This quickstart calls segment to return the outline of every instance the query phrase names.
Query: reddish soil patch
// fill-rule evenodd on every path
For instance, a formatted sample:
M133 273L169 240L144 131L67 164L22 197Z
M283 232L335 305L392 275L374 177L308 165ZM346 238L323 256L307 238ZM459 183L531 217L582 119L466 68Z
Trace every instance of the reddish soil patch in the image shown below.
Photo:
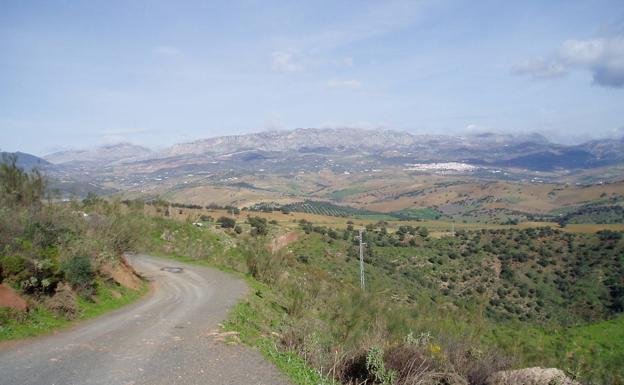
M278 251L285 247L291 243L296 241L300 238L300 233L296 232L291 232L286 234L285 234L273 240L270 247L271 251L274 252Z
M28 308L26 301L12 288L4 284L0 284L0 307L6 307L16 309L22 311L26 311Z
M108 262L100 266L100 271L105 275L109 276L116 282L120 285L128 288L136 290L140 288L142 283L141 279L124 258L121 258L120 263L115 264Z

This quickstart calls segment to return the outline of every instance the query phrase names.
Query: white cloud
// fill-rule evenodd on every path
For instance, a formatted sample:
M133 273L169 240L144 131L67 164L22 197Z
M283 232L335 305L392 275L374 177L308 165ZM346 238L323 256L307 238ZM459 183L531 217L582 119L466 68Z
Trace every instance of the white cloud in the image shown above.
M550 79L563 76L569 69L579 69L591 72L594 84L607 87L624 88L624 37L617 37L578 40L568 40L563 43L556 54L554 59L550 60L539 58L525 61L512 67L512 74L528 76L533 79Z
M536 58L538 59L526 60L513 66L512 73L516 75L528 76L532 79L549 79L558 78L564 76L566 72L565 67L559 62L552 60L547 60L543 58Z
M176 47L164 45L163 45L152 48L152 53L159 55L166 56L177 56L181 53Z
M356 90L354 89L360 89L363 85L361 81L353 79L332 79L327 82L327 85L331 88L344 88Z
M279 72L285 72L287 73L300 71L304 69L303 65L299 61L298 55L292 52L278 51L274 51L271 56L271 67L274 71Z
M560 50L559 54L563 61L572 66L588 70L592 72L594 84L610 87L620 88L624 87L624 37L618 37L616 38L606 38L582 40L569 40L564 42Z

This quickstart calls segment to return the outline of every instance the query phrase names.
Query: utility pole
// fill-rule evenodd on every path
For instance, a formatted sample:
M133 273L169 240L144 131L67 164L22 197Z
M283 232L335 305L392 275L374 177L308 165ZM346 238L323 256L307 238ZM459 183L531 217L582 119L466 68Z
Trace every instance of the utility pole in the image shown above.
M366 245L363 241L363 230L360 229L358 238L359 242L359 246L360 268L360 277L361 289L365 291L365 285L364 266L364 260L363 256L364 248L363 250L364 245Z

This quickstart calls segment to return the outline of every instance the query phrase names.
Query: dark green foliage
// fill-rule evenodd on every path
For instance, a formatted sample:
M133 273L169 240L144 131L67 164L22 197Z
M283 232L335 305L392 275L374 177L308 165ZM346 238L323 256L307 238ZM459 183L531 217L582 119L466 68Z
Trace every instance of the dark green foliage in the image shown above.
M234 228L236 224L236 220L235 219L223 216L217 220L217 224L218 222L222 228Z
M30 259L26 261L24 270L20 275L25 278L20 281L20 288L26 293L37 295L52 294L56 286L63 278L58 265L54 260L47 258L44 259Z
M103 202L102 198L101 198L96 194L93 192L89 192L86 197L82 201L84 205L88 206L92 206Z
M45 179L36 169L29 173L27 173L22 169L17 166L17 155L7 155L3 154L3 158L0 161L0 204L11 206L18 205L23 207L38 206L40 205L45 193L46 183Z
M280 211L285 213L296 212L339 217L350 217L375 218L379 217L391 219L399 219L399 216L393 216L382 213L347 206L339 205L329 202L306 200L302 202L297 202L285 205L280 205L276 203L260 203L248 208L252 211L261 211L265 212Z
M603 224L624 223L624 207L619 204L608 204L604 205L600 204L589 204L584 206L555 219L561 224L571 224L594 223ZM619 197L620 203L622 198Z
M0 167L0 279L20 288L23 294L45 307L63 308L63 297L58 295L65 282L87 297L95 294L97 275L92 266L92 258L99 256L113 261L124 252L133 249L138 233L134 215L135 211L140 209L140 205L128 206L130 210L121 211L119 201L106 201L93 194L89 195L84 204L58 205L44 201L46 182L37 171L27 173L17 167L14 159L9 158Z
M261 217L256 216L254 217L247 217L247 223L251 226L252 230L251 229L251 234L255 236L264 236L268 234L268 224L266 219Z
M63 240L65 234L71 231L67 228L59 227L59 224L50 220L46 221L39 221L35 220L29 222L26 226L24 233L24 236L31 241L38 247L45 248L56 246Z
M65 280L71 284L72 288L83 294L92 295L93 285L93 279L95 275L90 258L86 256L79 255L68 258L61 264L61 271L63 272Z
M24 271L25 266L25 262L24 258L18 255L8 255L4 256L0 255L0 283L6 278L14 276L17 276Z

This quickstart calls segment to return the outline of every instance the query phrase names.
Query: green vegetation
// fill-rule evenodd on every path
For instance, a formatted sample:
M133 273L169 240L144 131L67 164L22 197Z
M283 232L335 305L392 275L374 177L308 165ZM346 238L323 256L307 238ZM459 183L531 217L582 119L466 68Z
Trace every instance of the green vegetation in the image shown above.
M223 228L234 228L236 225L236 220L232 218L224 216L221 216L217 221L221 226Z
M30 314L3 311L0 315L0 338L15 338L36 334L116 307L140 294L121 288L100 271L102 264L117 261L122 252L132 249L209 265L246 275L253 289L248 299L235 307L225 328L239 332L241 340L261 350L298 384L341 383L396 384L425 383L448 384L454 383L483 384L490 373L512 367L541 365L562 367L572 377L594 384L624 384L622 318L624 310L624 240L621 232L604 231L593 234L574 234L551 228L503 229L481 229L437 236L422 226L390 225L382 220L366 226L365 243L366 290L360 290L357 231L351 223L344 230L321 226L305 220L298 222L301 237L277 251L267 245L284 230L275 222L242 213L239 221L225 217L196 226L190 215L184 222L173 219L167 203L153 203L157 216L146 216L141 202L109 202L90 195L85 202L62 206L43 203L43 181L11 170L0 172L0 180L9 180L0 191L0 279L24 293L33 305ZM381 214L322 202L305 201L278 209L354 217ZM411 215L435 215L424 208Z
M440 219L443 215L442 213L434 209L430 208L420 208L416 209L404 209L390 214L401 219L414 220L435 220Z
M450 314L435 307L430 303L417 310L388 300L387 293L378 293L378 287L392 287L394 279L373 265L371 292L363 294L357 286L356 266L339 250L345 250L351 241L338 240L338 232L302 222L302 227L311 226L310 236L291 245L292 253L281 251L272 254L265 246L267 239L258 236L252 237L251 227L242 234L229 233L215 234L216 228L197 228L187 223L176 223L170 220L158 218L151 222L152 242L148 249L152 251L162 250L178 256L189 242L198 250L211 250L210 253L196 253L193 259L213 265L224 266L248 274L254 291L246 301L236 307L226 327L239 332L242 340L257 347L287 373L296 383L319 383L322 378L333 378L344 383L369 378L374 382L375 370L368 371L365 367L366 357L373 346L387 346L388 374L395 370L403 380L410 374L404 371L408 359L422 356L422 364L430 374L438 371L471 379L472 383L479 383L489 371L505 367L506 361L492 358L500 356L486 346L477 349L481 344L473 335L470 342L465 340L464 333L469 330L469 323L459 320L450 322ZM430 330L436 336L416 345L412 340L407 346L405 340L412 332L419 336L422 330ZM475 359L469 367L457 360L473 347L482 353L482 358ZM426 318L417 315L426 308ZM427 237L426 232L418 230L419 236ZM280 229L270 226L270 233ZM235 244L233 237L240 237ZM302 257L306 252L310 258Z
M233 308L227 321L224 326L226 330L237 332L243 342L257 348L279 368L295 383L301 385L324 385L335 384L334 380L322 375L319 371L309 366L302 357L291 351L284 350L274 339L269 337L271 330L269 320L278 320L284 316L283 309L279 304L280 298L276 297L274 291L254 279L247 279L248 283L252 286L253 294Z
M379 216L387 217L392 219L396 219L383 214L361 209L354 208L349 206L342 206L327 202L308 200L304 200L306 201L293 203L285 205L280 205L273 203L262 203L256 204L248 209L252 211L259 211L270 212L274 211L293 212L301 212L311 214L341 217L356 217Z
M341 206L333 204L329 202L325 202L306 200L306 201L294 203L282 206L281 209L293 212L302 212L312 214L342 217L346 217L364 215L371 215L380 214L371 211L359 209L347 206Z
M14 157L6 159L0 166L0 282L16 289L28 302L31 311L23 312L3 308L0 317L0 340L40 334L65 324L71 320L89 317L119 306L137 297L139 293L116 285L112 277L99 271L102 265L119 263L122 253L132 248L137 232L132 211L123 213L119 202L109 203L90 195L84 204L56 205L46 203L46 182L38 172L27 173L17 167ZM111 298L113 292L119 295Z
M621 318L609 320L622 312L624 243L621 232L605 231L594 234L572 234L549 228L505 229L458 231L455 236L432 238L425 227L400 226L392 227L383 222L367 226L365 263L367 291L359 290L356 231L351 224L344 230L328 228L303 220L299 224L303 235L285 249L272 253L264 246L280 228L267 222L267 236L254 234L255 219L247 220L240 234L231 230L224 231L211 222L202 228L164 218L145 218L144 227L151 235L147 251L163 254L186 255L194 260L247 274L254 291L247 300L236 307L226 327L239 332L242 340L257 347L299 383L315 383L331 377L342 383L357 381L405 383L417 374L406 372L406 362L415 360L426 369L417 379L425 381L433 373L443 373L449 383L457 376L479 385L489 373L503 368L540 365L561 367L572 376L594 383L621 384L623 375L620 365L623 350L617 327L621 327ZM366 367L367 359L376 358L377 365ZM380 365L378 348L383 350L383 371Z
M72 319L48 309L45 305L39 304L28 312L19 312L6 308L0 308L0 341L26 338L41 335L72 324L72 321L83 320L96 317L129 304L138 299L147 292L147 284L140 290L129 289L104 281L98 281L96 285L96 294L89 300L82 298L77 298L77 316Z
M340 201L349 196L355 195L367 192L368 191L367 189L357 188L346 188L348 189L343 189L334 191L327 195L327 198L337 201Z

